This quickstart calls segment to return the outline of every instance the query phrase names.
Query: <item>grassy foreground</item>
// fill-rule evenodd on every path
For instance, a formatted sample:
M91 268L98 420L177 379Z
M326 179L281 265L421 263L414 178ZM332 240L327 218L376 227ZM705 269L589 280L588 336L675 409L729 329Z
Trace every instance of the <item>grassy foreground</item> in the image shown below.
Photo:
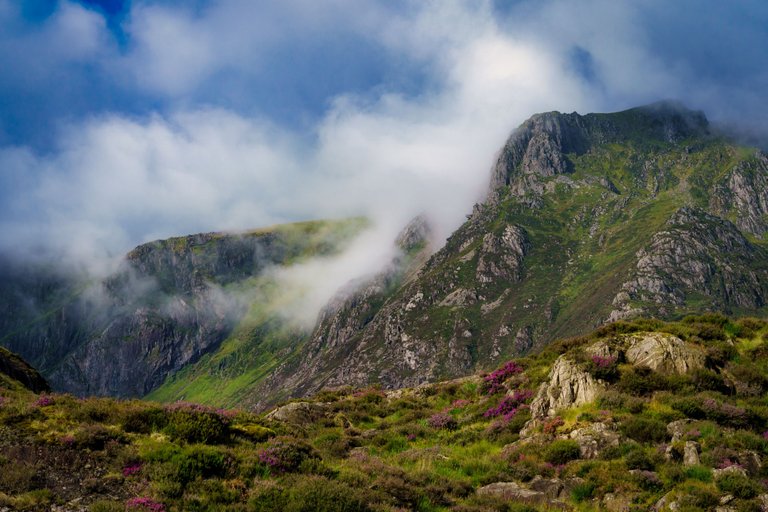
M734 511L762 510L768 489L768 349L768 322L751 318L732 320L719 315L705 315L672 322L646 320L608 325L587 336L557 342L536 355L509 362L490 373L409 390L347 389L325 391L308 401L284 407L272 415L178 403L174 405L32 393L17 382L0 375L0 509L29 510L148 511L385 511L408 510L430 511L631 510L649 510L663 498L683 510L713 510L723 502ZM583 347L600 339L609 341L629 332L667 332L702 348L707 357L705 367L684 375L665 375L618 361L583 357ZM519 432L530 418L528 405L557 357L566 353L594 376L609 384L596 401L563 411L532 428L523 441ZM586 459L568 433L598 423L614 426L620 441ZM497 482L515 482L524 488L543 480L569 484L560 497L513 497L476 490ZM685 446L692 441L700 447L698 464L683 463ZM673 440L667 426L676 420L683 430Z

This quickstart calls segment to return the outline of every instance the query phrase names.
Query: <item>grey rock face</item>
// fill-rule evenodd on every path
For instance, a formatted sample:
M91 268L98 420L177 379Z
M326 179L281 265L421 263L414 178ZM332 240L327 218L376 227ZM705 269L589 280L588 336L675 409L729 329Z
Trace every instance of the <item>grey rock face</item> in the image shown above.
M762 260L766 255L763 249L749 242L731 222L694 208L684 207L671 217L665 230L655 234L649 246L639 252L633 278L623 284L620 292L614 300L614 306L618 306L607 319L613 321L641 311L646 313L663 312L666 305L682 305L689 294L707 295L717 309L727 311L732 308L762 308L768 295L768 269L754 266L754 260ZM640 310L631 308L632 302L645 304L645 308Z
M658 333L642 333L626 337L627 348L624 356L628 362L636 366L644 366L663 373L671 373L684 374L694 369L704 367L705 357L701 349L685 342L675 336Z
M692 466L700 464L699 454L700 446L698 442L692 441L687 441L684 446L683 463L684 466Z
M534 419L554 416L557 411L565 409L594 401L605 386L579 367L573 362L562 356L555 361L546 381L540 386L531 404L531 414Z
M313 402L293 402L279 407L267 414L267 419L283 422L298 426L302 426L307 425L326 415L326 408L325 404Z
M614 427L600 422L596 422L586 427L573 430L569 435L570 439L576 441L579 445L580 452L583 459L592 459L597 458L606 448L613 447L620 445L620 436Z
M535 115L518 128L502 149L492 173L489 199L494 200L498 191L507 187L516 195L522 196L531 193L541 193L540 182L536 177L546 177L570 172L570 163L566 157L568 153L583 154L594 145L599 144L622 142L632 133L641 133L647 137L669 142L673 142L692 136L706 136L709 131L708 122L703 113L689 110L678 104L662 102L656 104L629 110L621 117L599 114L580 115L576 113L564 114L553 112Z
M522 276L523 259L530 249L530 243L524 230L518 226L507 225L500 236L493 233L487 233L483 238L477 265L476 274L477 281L482 284L492 283L497 280L503 280L509 282L515 282L520 280Z

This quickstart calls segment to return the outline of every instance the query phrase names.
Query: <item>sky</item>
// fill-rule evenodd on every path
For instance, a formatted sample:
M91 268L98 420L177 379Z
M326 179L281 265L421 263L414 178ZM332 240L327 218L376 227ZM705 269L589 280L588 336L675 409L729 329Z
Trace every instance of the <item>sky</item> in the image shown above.
M374 220L378 235L365 243L378 265L385 246L409 219L422 212L434 221L439 239L444 239L484 196L495 155L512 130L534 112L613 111L673 98L705 112L712 121L759 140L768 133L768 5L762 0L640 0L407 1L403 0L80 0L0 0L0 250L94 262L110 260L145 241L196 232L245 229L298 220L366 215Z

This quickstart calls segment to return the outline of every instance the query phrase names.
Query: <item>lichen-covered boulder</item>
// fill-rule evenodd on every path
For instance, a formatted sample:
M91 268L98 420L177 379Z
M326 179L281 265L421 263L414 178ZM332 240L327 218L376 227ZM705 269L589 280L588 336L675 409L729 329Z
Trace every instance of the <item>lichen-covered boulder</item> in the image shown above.
M552 416L559 410L565 409L594 401L605 388L604 384L582 369L574 362L560 355L554 364L548 376L548 380L540 386L531 405L532 418L542 418Z
M580 450L581 458L586 459L593 459L598 457L606 448L618 446L620 443L620 436L613 426L598 422L585 427L571 431L569 438L577 442Z
M280 421L294 425L301 426L309 424L325 415L326 411L326 405L322 403L304 402L293 402L277 408L269 413L266 417L272 420Z
M688 343L673 335L661 333L639 333L630 335L625 338L627 346L625 357L628 362L636 366L644 366L663 373L685 374L696 368L703 368L705 360L704 352L700 348Z

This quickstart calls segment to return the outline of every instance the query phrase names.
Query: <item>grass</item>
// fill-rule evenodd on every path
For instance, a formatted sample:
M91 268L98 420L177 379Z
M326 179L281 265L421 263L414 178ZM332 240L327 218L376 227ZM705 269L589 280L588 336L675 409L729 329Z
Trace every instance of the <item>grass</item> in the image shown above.
M329 390L308 401L322 403L322 413L313 419L284 423L256 413L183 404L159 405L151 402L77 398L54 394L44 400L17 384L0 386L0 445L0 505L36 511L77 497L88 510L118 510L139 499L161 504L166 510L277 510L311 503L316 510L342 510L340 503L352 503L350 510L493 510L494 498L480 498L474 491L489 483L517 481L524 485L537 474L545 478L583 478L564 499L576 510L587 510L609 493L627 497L639 506L650 507L667 492L689 497L697 507L728 489L739 493L735 506L750 507L756 492L762 492L762 470L743 479L715 480L713 469L728 463L747 463L747 451L757 453L764 465L768 460L768 442L762 437L766 418L758 415L734 428L721 404L712 419L691 420L682 439L696 439L701 445L701 465L685 468L680 460L665 460L666 422L682 417L671 405L683 397L696 396L692 375L679 377L672 389L660 389L649 395L624 397L643 404L632 413L614 399L559 412L562 419L555 438L544 425L535 429L536 435L521 441L518 431L523 424L484 416L485 411L497 406L504 394L487 396L480 375L463 380L440 383L390 396L375 388ZM670 322L647 320L611 325L583 337L563 340L517 362L525 369L502 384L507 390L536 388L561 353L576 360L582 347L601 339L609 343L622 333L649 330L650 326L704 347L730 338L736 348L724 363L734 375L750 375L742 366L765 365L768 357L757 342L768 332L768 322L758 319L734 320L714 314ZM567 437L570 431L597 421L612 423L625 435L610 455L582 461L577 445ZM707 394L719 403L747 410L768 409L766 394ZM430 427L430 417L449 414L455 421L453 428ZM622 364L619 372L633 371L629 364ZM642 469L643 473L629 473L629 467ZM68 479L89 484L71 486Z

